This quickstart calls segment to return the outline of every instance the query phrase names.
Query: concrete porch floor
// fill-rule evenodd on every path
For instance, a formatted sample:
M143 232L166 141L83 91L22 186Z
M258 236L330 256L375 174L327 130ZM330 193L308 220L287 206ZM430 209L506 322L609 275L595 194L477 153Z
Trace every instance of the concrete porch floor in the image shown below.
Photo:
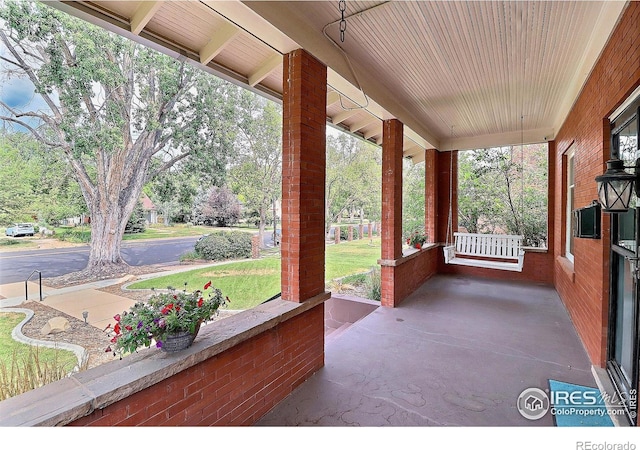
M379 308L325 343L325 366L258 422L258 426L552 426L553 420L549 413L539 420L531 421L521 416L516 407L518 395L529 386L548 390L548 379L596 387L589 359L562 303L553 287L502 281L439 275L429 280L397 308Z

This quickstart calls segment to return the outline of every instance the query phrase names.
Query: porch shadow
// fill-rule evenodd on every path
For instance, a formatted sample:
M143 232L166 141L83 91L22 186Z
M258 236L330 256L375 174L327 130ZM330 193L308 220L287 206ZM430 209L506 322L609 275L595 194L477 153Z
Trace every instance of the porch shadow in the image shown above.
M529 386L547 390L549 379L596 387L589 359L562 303L553 287L512 282L439 275L427 281L397 308L378 308L326 343L325 366L260 420L256 425L267 426L554 426L549 412L540 420L527 420L516 409L517 396Z

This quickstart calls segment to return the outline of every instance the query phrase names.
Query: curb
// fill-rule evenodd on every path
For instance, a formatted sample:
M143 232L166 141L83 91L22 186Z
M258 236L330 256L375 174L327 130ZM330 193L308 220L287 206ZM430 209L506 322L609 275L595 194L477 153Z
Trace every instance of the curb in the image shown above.
M73 352L76 356L78 363L77 369L86 365L88 358L88 352L81 346L64 342L54 342L41 340L30 338L24 335L21 330L24 325L34 316L34 312L31 310L23 308L2 308L0 312L7 312L22 313L26 315L26 316L12 331L11 335L14 340L32 346L40 346L49 348L67 350Z

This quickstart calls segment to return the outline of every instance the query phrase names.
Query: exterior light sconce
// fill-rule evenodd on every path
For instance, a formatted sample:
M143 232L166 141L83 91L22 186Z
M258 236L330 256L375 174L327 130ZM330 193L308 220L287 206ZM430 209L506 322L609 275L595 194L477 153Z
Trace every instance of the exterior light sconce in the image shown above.
M88 311L82 311L82 316L84 320L85 324L87 324L88 313L89 315Z
M597 176L595 180L597 184L598 196L599 201L602 206L602 211L609 213L626 213L629 209L634 186L636 190L636 195L640 197L638 193L639 184L637 179L640 174L640 157L636 162L635 166L625 166L623 161L619 159L614 159L607 161L607 169L604 174ZM624 169L635 169L634 174L629 173Z

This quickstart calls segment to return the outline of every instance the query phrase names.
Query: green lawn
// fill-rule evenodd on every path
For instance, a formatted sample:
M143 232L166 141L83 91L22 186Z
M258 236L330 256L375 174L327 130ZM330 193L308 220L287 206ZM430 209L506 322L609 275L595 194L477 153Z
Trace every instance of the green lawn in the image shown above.
M188 226L184 224L177 224L167 227L163 225L154 225L147 227L144 232L127 234L123 235L123 241L147 239L170 238L194 236L198 236L211 233L217 230L224 230L228 231L235 230L251 233L257 232L257 228L245 226L222 228L218 227L200 226ZM56 227L55 231L57 239L78 243L88 243L90 240L90 226L78 226L76 227Z
M276 255L271 255L258 260L250 260L225 264L142 281L128 287L132 289L148 289L153 288L164 289L170 286L179 289L186 287L187 291L201 288L209 280L226 295L231 299L228 309L247 309L253 307L280 292L280 258ZM328 245L326 251L326 281L345 276L367 271L376 264L380 256L380 239L374 239L371 245L368 240L361 240L335 245Z

